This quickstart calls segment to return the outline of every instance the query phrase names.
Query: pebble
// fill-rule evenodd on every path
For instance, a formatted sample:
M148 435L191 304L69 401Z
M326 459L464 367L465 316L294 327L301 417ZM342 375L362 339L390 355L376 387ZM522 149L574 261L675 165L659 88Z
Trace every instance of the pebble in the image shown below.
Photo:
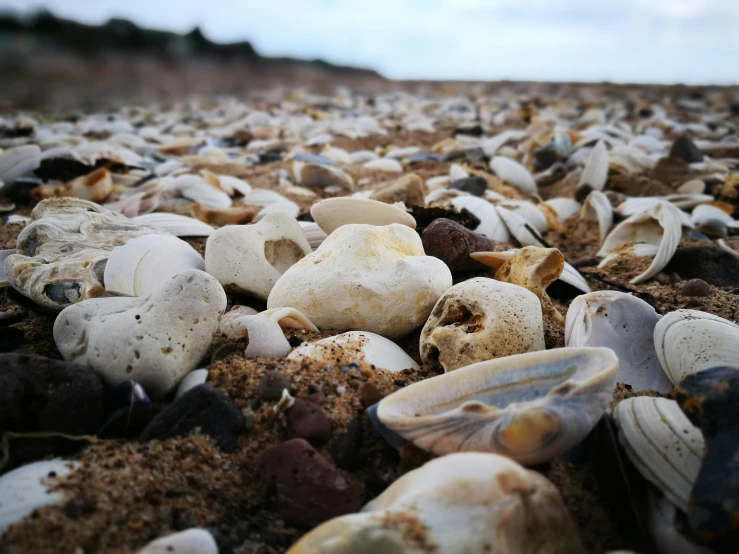
M383 395L373 383L368 381L366 382L360 387L359 392L360 403L365 409L380 401L383 397Z
M331 454L332 460L336 466L347 471L351 471L357 468L359 464L362 441L362 423L358 418L354 418L348 423L346 432L338 436L333 442L331 446Z
M694 246L683 248L678 248L672 258L663 271L670 274L676 273L683 279L700 279L711 285L722 287L739 287L739 260L731 254L715 246Z
M306 441L302 439L293 439L263 450L257 460L259 475L276 487L279 512L288 524L304 528L310 528L335 517L357 511L359 504L346 481L333 466Z
M12 327L6 326L4 327L0 327L0 352L11 352L20 346L24 340L24 333L22 330Z
M666 157L659 159L651 171L651 177L656 180L666 184L677 182L681 183L687 180L691 173L690 168L686 162L679 158Z
M452 182L448 187L449 189L467 192L475 196L481 197L487 189L487 181L481 177L466 177Z
M287 410L286 414L287 422L287 433L289 438L297 438L304 439L315 446L323 444L329 440L331 436L331 424L322 408L316 404L300 398L296 398L291 408Z
M391 204L402 202L409 208L413 206L424 206L425 202L424 199L426 194L423 180L415 173L409 173L387 185L383 186L372 192L369 199Z
M597 266L600 261L597 257L591 256L579 258L573 261L572 261L571 265L576 268L590 267Z
M268 370L260 378L258 389L260 398L265 401L277 401L281 399L283 389L289 389L289 378L276 370Z
M421 235L423 247L426 254L438 258L444 262L452 272L475 271L485 270L486 266L470 258L470 254L474 252L493 250L495 244L492 240L473 232L461 225L448 219L436 219L424 229Z
M589 195L593 190L593 187L588 184L583 184L575 190L574 199L578 202L582 204Z
M680 135L673 143L669 152L669 157L682 160L688 164L698 162L702 162L704 157L703 153L689 137L685 135Z
M680 296L707 296L711 294L710 285L701 279L691 279L683 284L680 290Z
M141 386L134 381L130 380L118 386L113 392L110 404L118 407L108 418L105 424L98 434L103 438L123 438L134 439L138 437L154 416L150 400Z
M187 435L198 427L203 434L211 436L223 452L234 452L237 436L244 431L245 421L240 409L232 399L223 391L214 389L205 383L190 390L159 413L146 427L139 438L143 442L154 440L164 440L175 437Z

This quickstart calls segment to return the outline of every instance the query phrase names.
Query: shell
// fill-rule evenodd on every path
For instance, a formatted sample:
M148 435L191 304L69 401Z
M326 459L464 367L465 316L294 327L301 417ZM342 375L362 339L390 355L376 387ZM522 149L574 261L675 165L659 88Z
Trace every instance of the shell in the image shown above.
M87 175L79 177L65 184L55 185L41 185L31 190L31 198L38 201L45 198L58 197L75 197L94 202L101 202L109 196L113 188L113 184L110 172L104 168L100 168Z
M466 554L491 551L497 554L519 554L525 552L546 552L550 554L585 554L576 529L569 516L556 487L540 474L526 470L514 462L501 456L483 453L458 453L433 460L401 477L359 512L333 519L310 532L289 550L287 554L375 554L436 552L447 554Z
M39 167L41 160L42 153L40 147L34 144L13 147L0 154L0 182L8 184L23 176Z
M205 529L192 528L163 537L155 540L146 545L143 549L139 550L136 554L218 554L219 550L216 542L212 535Z
M210 236L215 230L213 227L197 219L191 217L170 213L164 213L157 212L137 216L131 219L131 221L167 232L177 237Z
M605 186L608 178L609 156L604 142L599 140L591 152L587 162L584 168L579 182L580 186L588 184L596 191L601 191Z
M186 375L179 385L176 392L174 399L177 400L187 392L192 389L206 382L209 374L207 369L195 369Z
M544 202L549 206L557 213L559 221L564 221L581 210L581 204L575 200L570 198L554 198Z
M490 167L498 178L522 192L531 194L535 194L537 190L536 182L530 172L523 166L517 162L509 158L501 156L494 156L490 162Z
M364 331L351 331L312 342L303 344L291 352L286 358L286 363L295 364L313 363L322 368L330 367L335 365L342 366L353 364L360 362L386 371L397 372L407 369L419 370L418 364L395 343L377 334Z
M694 208L691 215L691 221L697 230L710 234L726 236L728 233L728 229L734 229L739 228L739 223L733 217L717 207L707 204L701 204Z
M674 400L643 396L626 399L620 402L613 411L613 417L618 429L619 440L629 458L645 479L654 484L674 505L686 512L690 492L697 477L703 455L704 443L701 433L687 418Z
M546 247L542 238L536 230L522 217L516 212L510 210L500 205L496 205L496 209L498 213L511 235L520 243L522 247L531 246Z
M727 245L724 239L718 239L717 243L719 247L723 250L727 252L735 257L739 258L739 252L738 252Z
M303 231L305 237L314 252L323 242L328 236L328 234L322 230L318 224L313 222L298 221Z
M715 554L714 550L700 546L690 541L680 533L677 527L676 520L678 512L676 506L663 496L650 490L648 494L649 507L647 524L650 536L655 545L658 554Z
M5 287L10 286L4 265L4 262L7 257L13 254L16 254L17 250L15 249L7 249L3 250L0 250L0 287Z
M231 199L219 186L208 181L200 176L187 174L178 176L174 180L173 185L179 192L184 197L197 202L218 208L227 208L231 206Z
M420 339L420 351L422 360L426 362L436 361L448 372L469 364L520 353L545 349L542 315L538 298L523 287L487 278L474 278L462 282L448 289L436 303L422 331Z
M660 319L654 308L642 300L631 295L616 291L597 291L575 298L568 309L565 327L565 345L569 347L608 347L614 351L619 360L618 381L629 385L637 391L654 389L660 392L669 392L673 385L663 371L655 351L653 336L655 326Z
M661 271L669 262L677 248L682 234L679 209L667 202L662 202L645 211L633 215L616 226L606 238L598 254L600 256L606 256L610 253L629 243L644 243L657 247L655 256L647 270L630 280L630 284L637 284L647 280Z
M345 172L338 168L318 164L295 161L293 164L293 171L296 182L301 185L320 187L324 188L334 186L351 191L355 190L354 180Z
M288 354L292 348L282 331L283 328L293 328L306 329L313 332L318 332L318 328L301 312L292 308L277 308L258 313L252 313L249 307L245 311L241 305L221 316L218 331L230 339L239 339L246 335L249 340L245 353L246 358L266 357L271 358L281 358Z
M203 257L190 245L177 237L167 235L149 234L130 240L124 245L116 247L110 252L104 273L104 285L107 292L130 296L147 296L176 275L188 269L205 270Z
M498 208L502 207L514 213L520 217L539 233L545 232L550 229L546 218L543 212L532 203L527 201L515 201L504 199L497 204Z
M480 220L480 225L473 231L476 233L498 242L507 242L511 239L508 229L499 214L495 206L489 202L481 198L469 195L455 197L451 201L452 206L459 210L465 209L469 211Z
M464 167L456 163L450 164L449 177L452 182L469 177L469 174Z
M397 173L403 173L403 165L398 160L390 158L382 158L375 160L369 161L363 164L363 168L373 170Z
M5 474L0 477L0 537L12 525L29 515L42 506L61 503L65 498L64 492L58 491L51 491L52 487L63 477L78 467L79 463L55 459L57 460L41 461L22 466ZM56 477L49 477L53 472Z
M695 310L681 309L669 313L658 322L654 331L654 341L656 353L665 372L673 384L677 385L684 377L712 367L734 365L739 357L739 325L715 315Z
M366 224L379 226L397 223L405 225L413 229L416 229L416 220L404 210L392 205L373 200L348 197L336 197L322 200L311 207L310 212L314 220L328 235L340 226L348 224Z
M585 199L580 215L581 219L593 219L598 220L600 236L600 242L602 243L607 235L608 231L613 223L613 210L609 201L605 194L597 190L593 190Z
M561 348L547 351L526 353L473 364L408 386L386 397L378 404L377 415L382 424L423 449L436 455L443 455L458 451L483 451L503 454L525 465L531 465L547 461L583 440L601 417L610 401L619 362L612 351L606 348Z

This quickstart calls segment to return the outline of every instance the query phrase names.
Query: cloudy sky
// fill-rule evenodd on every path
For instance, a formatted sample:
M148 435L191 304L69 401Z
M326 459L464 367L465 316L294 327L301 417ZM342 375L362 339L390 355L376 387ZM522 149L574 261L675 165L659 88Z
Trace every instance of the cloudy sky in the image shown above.
M391 78L568 80L636 82L739 83L739 0L122 0L48 0L34 5L34 0L0 0L0 7L28 10L30 6L43 4L58 15L98 24L113 16L129 18L144 26L187 32L198 24L210 39L221 42L249 39L261 54L325 59L332 62L372 67Z

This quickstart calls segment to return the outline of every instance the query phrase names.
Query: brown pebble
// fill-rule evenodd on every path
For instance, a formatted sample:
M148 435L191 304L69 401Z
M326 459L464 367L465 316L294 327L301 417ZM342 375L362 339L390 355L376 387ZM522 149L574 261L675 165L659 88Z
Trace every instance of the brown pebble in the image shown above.
M691 279L683 284L680 290L680 296L686 296L701 297L710 295L711 292L709 284L701 279Z
M382 393L379 390L373 383L368 381L361 386L359 390L360 403L365 409L379 402L383 397Z
M652 169L650 173L651 178L666 184L677 182L682 183L690 178L691 172L689 165L683 160L679 158L668 157L664 157L659 159Z
M591 256L589 257L583 257L578 259L571 262L571 265L576 268L589 267L598 265L599 261L596 257Z
M354 418L348 424L346 433L342 434L334 440L331 446L331 454L332 460L339 468L351 471L357 468L360 459L359 457L362 439L362 425L360 419Z
M493 241L481 235L475 233L461 225L448 219L442 218L435 220L424 229L421 238L426 255L437 257L447 264L451 271L478 271L488 269L484 265L470 258L470 254L474 252L492 250L494 246Z
M287 423L287 432L289 438L302 438L314 445L319 445L328 441L331 436L331 424L322 408L318 405L301 398L296 398L294 403L290 409L286 411Z
M272 370L264 373L261 378L259 384L259 394L262 399L266 401L276 401L281 399L283 389L289 388L289 379L278 371Z

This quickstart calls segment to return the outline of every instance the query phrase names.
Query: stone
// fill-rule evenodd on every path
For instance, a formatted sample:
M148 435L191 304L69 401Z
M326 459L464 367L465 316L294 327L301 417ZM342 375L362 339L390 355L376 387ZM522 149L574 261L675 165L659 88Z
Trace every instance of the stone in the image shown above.
M286 412L287 424L287 433L289 438L299 438L304 439L316 446L323 444L329 440L331 436L331 424L322 408L316 404L300 398L296 398L293 404Z
M487 184L486 180L480 177L466 177L452 182L448 187L449 189L467 192L475 196L481 197L487 189Z
M391 204L402 202L409 208L413 206L425 206L426 188L423 179L414 173L410 173L403 176L387 185L377 188L369 197L369 199Z
M312 251L299 223L292 217L284 213L276 212L269 214L257 223L250 225L230 225L216 230L208 239L206 244L205 263L206 271L213 276L230 292L247 293L261 299L266 300L273 286L285 271Z
M13 327L5 326L0 328L0 352L12 352L22 344L24 339L24 332L20 329L15 328Z
M303 528L310 528L335 517L357 511L359 507L358 502L345 480L333 466L324 458L304 439L293 439L266 449L259 455L257 462L261 477L276 487L279 513L288 524Z
M722 287L739 287L739 260L731 254L715 246L694 246L685 248L679 247L663 271L669 274L676 273L683 279L701 279L711 285Z
M685 135L682 135L674 140L668 155L670 158L674 158L682 160L688 164L698 162L702 162L704 157L703 153L689 137Z
M245 419L236 403L224 392L203 384L190 390L163 410L149 423L140 436L140 441L161 440L187 435L197 428L204 434L213 437L218 447L225 452L234 452L237 437L245 428Z
M373 332L390 339L400 338L423 324L437 299L452 283L451 272L441 260L424 254L420 236L406 225L394 224L381 227L349 224L338 228L313 252L288 269L276 283L268 298L268 308L291 307L299 310L319 328L335 329L339 331L359 330Z
M653 178L617 174L609 177L609 190L612 191L622 193L628 196L664 196L674 194L674 190L665 184Z
M691 296L696 297L707 296L711 294L710 286L703 279L692 279L682 284L680 291L680 296Z
M470 257L471 253L481 251L489 251L494 249L494 242L486 237L480 235L449 219L442 218L434 220L422 233L421 237L424 250L426 254L438 258L444 262L452 272L479 271L485 270L485 266Z
M104 423L105 413L104 401L105 393L103 383L96 373L83 365L26 354L0 354L0 436L6 432L54 432L72 435L95 435ZM86 443L57 438L42 439L13 439L10 452L12 467L51 455L67 454L81 447Z
M332 461L340 468L349 471L356 469L359 465L362 440L362 425L360 419L354 418L349 423L347 427L347 431L336 438L331 445L331 453Z
M281 399L283 389L289 389L289 378L276 370L269 370L264 373L260 379L258 390L261 399L267 401L277 401Z
M383 397L383 395L377 387L372 382L368 381L361 386L359 390L359 396L361 405L365 409L380 401Z
M593 190L593 187L588 184L583 184L576 189L574 193L574 199L581 204L585 202L585 200L590 194Z
M651 178L666 184L677 183L681 184L692 177L690 168L686 162L679 158L665 157L659 159L650 172Z
M213 277L199 270L188 270L174 277L150 296L129 298L122 297L87 300L70 306L61 312L55 321L53 333L56 344L64 359L87 365L97 372L109 386L115 387L131 378L142 385L151 397L161 397L176 387L185 376L196 367L209 348L220 317L226 308L226 296L221 286Z

